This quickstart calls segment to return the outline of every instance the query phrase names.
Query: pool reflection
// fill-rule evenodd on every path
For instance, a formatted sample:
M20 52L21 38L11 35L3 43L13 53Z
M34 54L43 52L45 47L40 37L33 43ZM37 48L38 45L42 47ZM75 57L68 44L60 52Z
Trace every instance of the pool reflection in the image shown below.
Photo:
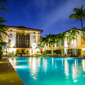
M69 58L71 59L65 58L55 58L51 57L53 58L45 57L29 57L27 58L9 58L9 60L17 71L19 75L23 81L23 82L27 82L29 79L29 85L30 85L32 81L33 83L34 81L35 85L39 85L36 82L36 80L42 81L43 79L43 81L48 80L49 82L52 81L55 83L60 81L58 80L62 80L65 83L69 84L71 83L73 84L78 82L78 84L80 80L82 82L85 78L85 60L83 59L75 59ZM24 76L22 76L22 72L24 72ZM26 85L26 83L24 84ZM51 85L50 83L49 85ZM53 85L55 85L54 83Z

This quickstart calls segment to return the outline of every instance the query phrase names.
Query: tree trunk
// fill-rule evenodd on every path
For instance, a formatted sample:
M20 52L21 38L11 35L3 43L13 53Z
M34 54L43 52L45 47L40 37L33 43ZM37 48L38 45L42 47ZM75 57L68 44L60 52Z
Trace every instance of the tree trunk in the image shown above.
M2 57L2 46L0 46L0 60Z
M72 50L72 56L75 56L75 44L73 39Z
M45 44L45 56L46 54L46 42Z
M6 57L7 55L7 47L6 49Z
M53 54L53 43L52 45L52 56Z

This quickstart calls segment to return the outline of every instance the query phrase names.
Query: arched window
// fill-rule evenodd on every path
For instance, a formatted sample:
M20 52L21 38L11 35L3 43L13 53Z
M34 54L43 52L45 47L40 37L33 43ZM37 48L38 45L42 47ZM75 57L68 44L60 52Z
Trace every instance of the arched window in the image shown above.
M25 35L26 34L20 34L18 33L16 37L16 47L21 48L29 48L29 34Z
M16 47L20 47L20 34L17 34L16 39Z
M26 48L29 48L29 34L27 34L26 37Z

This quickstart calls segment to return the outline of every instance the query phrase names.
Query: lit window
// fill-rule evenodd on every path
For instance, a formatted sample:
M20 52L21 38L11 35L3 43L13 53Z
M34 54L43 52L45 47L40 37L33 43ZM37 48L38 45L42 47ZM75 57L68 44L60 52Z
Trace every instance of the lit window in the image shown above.
M19 53L19 50L17 50L17 53Z

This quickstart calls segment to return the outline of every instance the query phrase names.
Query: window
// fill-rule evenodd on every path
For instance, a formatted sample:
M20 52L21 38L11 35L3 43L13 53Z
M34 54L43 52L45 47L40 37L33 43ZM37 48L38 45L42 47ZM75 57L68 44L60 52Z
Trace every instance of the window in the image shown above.
M19 50L17 50L17 53L19 53Z
M22 53L24 53L24 50L22 50Z
M14 36L11 34L8 36L11 38Z
M70 45L70 41L68 37L67 38L67 44Z
M30 48L29 47L30 40L29 42L29 40L30 38L28 33L26 36L26 47Z
M27 50L27 53L29 53L29 50Z
M30 38L28 33L27 35L21 34L17 34L16 43L16 47L23 48L29 48L29 45L30 41L29 43Z
M25 46L25 35L23 33L21 36L21 47L24 48Z
M35 37L37 36L33 36L33 39L37 38Z
M33 42L36 43L36 41Z

